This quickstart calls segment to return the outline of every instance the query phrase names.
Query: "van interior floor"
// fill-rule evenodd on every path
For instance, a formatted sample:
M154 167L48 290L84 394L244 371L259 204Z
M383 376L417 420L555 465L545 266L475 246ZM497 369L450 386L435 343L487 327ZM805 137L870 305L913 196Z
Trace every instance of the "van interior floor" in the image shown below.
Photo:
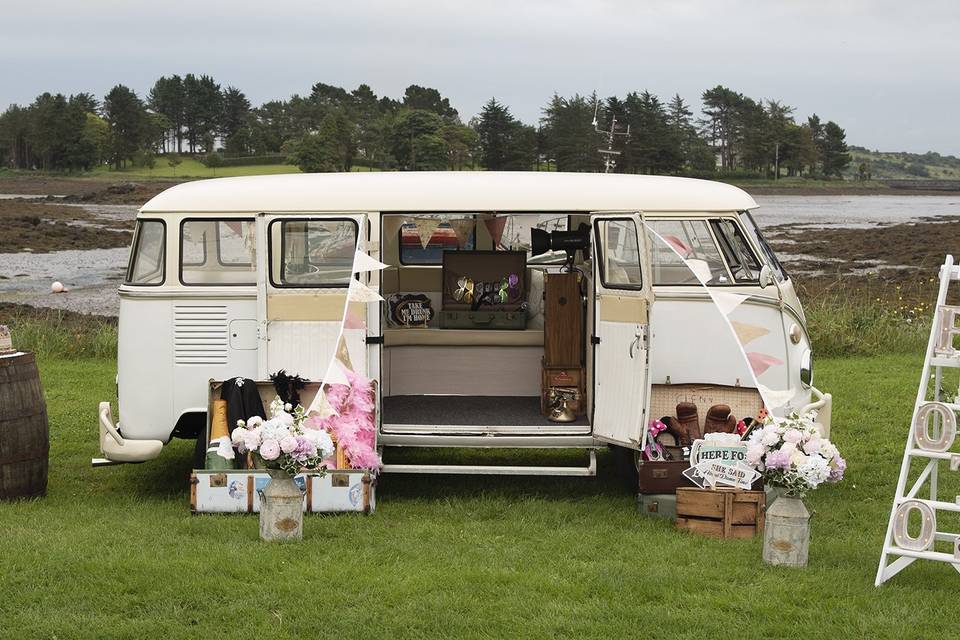
M536 396L468 396L436 395L418 395L414 396L387 396L382 399L382 421L384 425L453 425L476 426L585 426L589 424L586 417L578 417L574 422L558 423L550 421L540 413L540 398Z

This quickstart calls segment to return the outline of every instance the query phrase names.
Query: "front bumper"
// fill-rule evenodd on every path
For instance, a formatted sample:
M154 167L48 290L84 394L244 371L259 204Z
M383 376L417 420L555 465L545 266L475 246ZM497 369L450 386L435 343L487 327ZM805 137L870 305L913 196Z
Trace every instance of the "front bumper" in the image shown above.
M811 402L801 408L799 413L802 415L812 411L817 411L816 423L820 428L821 432L824 437L829 438L831 429L832 415L832 394L822 392L815 387L811 387Z
M98 409L99 421L99 445L103 458L95 458L91 460L92 466L103 466L116 464L144 462L158 457L163 447L163 442L159 440L132 440L123 438L117 426L113 423L111 403L107 402L101 402Z

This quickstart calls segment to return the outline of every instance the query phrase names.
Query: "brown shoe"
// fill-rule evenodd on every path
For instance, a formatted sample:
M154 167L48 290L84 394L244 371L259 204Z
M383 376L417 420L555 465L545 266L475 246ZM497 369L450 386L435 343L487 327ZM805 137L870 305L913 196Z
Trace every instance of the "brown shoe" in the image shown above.
M676 410L678 429L682 436L682 446L690 446L693 441L702 437L697 406L689 402L682 402L677 404Z
M737 418L732 415L730 407L727 405L718 404L711 407L707 412L703 430L705 434L717 432L730 433L734 433L736 430Z

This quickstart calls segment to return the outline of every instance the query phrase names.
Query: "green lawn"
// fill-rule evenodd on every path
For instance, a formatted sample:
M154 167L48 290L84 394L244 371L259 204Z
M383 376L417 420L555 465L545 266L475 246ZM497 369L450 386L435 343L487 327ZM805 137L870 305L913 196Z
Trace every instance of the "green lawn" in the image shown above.
M48 401L52 439L49 494L44 500L0 504L0 637L98 638L102 637L229 638L235 637L414 638L426 637L769 638L950 638L960 634L953 608L960 593L960 576L947 564L917 562L879 590L872 586L919 373L920 357L888 356L818 362L818 385L835 393L834 438L850 462L846 481L813 494L806 503L815 512L809 569L769 568L761 562L761 541L718 541L674 531L671 522L640 515L607 454L601 457L599 478L536 479L389 475L381 481L375 515L307 516L302 544L273 547L259 542L257 516L190 516L187 484L192 442L177 441L153 464L90 469L89 458L95 454L96 402L113 394L114 363L108 361L44 359L41 370Z

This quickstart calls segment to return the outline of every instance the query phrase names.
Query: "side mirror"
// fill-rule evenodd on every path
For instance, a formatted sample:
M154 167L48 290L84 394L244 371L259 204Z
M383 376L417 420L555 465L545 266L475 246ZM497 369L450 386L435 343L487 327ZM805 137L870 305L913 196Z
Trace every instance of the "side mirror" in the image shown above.
M770 285L774 284L775 280L771 266L765 264L761 269L759 275L759 284L761 288L765 288Z

